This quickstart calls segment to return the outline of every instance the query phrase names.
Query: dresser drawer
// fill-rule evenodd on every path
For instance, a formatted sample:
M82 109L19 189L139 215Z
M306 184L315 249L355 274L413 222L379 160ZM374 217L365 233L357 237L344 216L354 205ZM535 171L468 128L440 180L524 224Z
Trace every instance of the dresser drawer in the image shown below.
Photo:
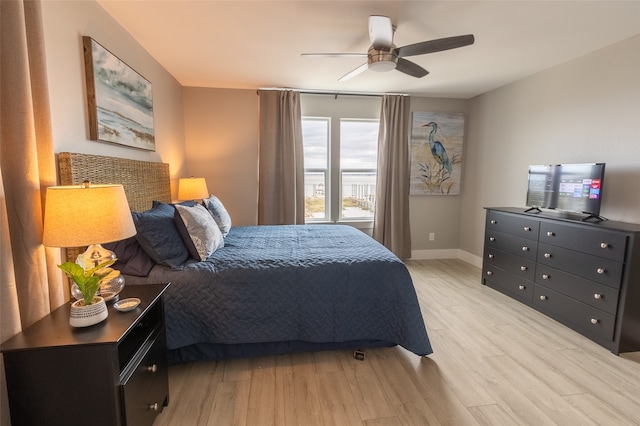
M623 264L610 259L595 256L559 247L540 243L538 251L538 263L550 266L557 269L600 283L616 288L620 288L623 269Z
M583 226L579 228L574 226L553 222L542 222L540 226L540 243L545 243L578 251L585 253L618 261L623 263L625 254L627 241L627 235L609 231L589 229Z
M533 281L535 276L535 261L512 255L490 247L485 247L485 263L493 265L504 270L529 281Z
M540 223L539 221L510 215L493 211L488 211L486 218L486 227L485 229L487 233L494 231L505 233L532 240L537 241Z
M530 260L535 261L537 253L537 249L538 243L535 241L498 232L492 231L487 231L485 235L485 246L488 248L500 250Z
M542 286L534 284L533 306L557 319L569 324L572 328L576 327L587 337L612 341L614 332L615 316Z
M615 315L617 309L619 292L617 289L582 278L550 267L545 265L538 265L536 272L535 282L539 284L611 314Z
M485 264L483 271L483 283L495 289L512 297L530 304L532 299L533 291L533 282L521 278L491 265Z
M143 347L140 353L133 358L133 371L130 377L126 378L122 381L122 397L127 425L152 425L157 415L168 402L168 367L166 355L166 340L165 331L161 330L155 337L150 339Z

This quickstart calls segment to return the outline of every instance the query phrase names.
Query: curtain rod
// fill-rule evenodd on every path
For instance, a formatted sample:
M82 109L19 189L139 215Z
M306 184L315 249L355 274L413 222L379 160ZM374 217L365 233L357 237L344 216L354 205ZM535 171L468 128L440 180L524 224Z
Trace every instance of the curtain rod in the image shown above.
M339 96L363 96L380 97L384 95L390 95L409 96L408 94L400 93L386 93L364 92L352 92L330 91L309 90L305 89L299 89L277 88L262 88L258 89L256 93L259 93L259 90L291 90L300 92L302 94L325 95L331 95L336 98Z

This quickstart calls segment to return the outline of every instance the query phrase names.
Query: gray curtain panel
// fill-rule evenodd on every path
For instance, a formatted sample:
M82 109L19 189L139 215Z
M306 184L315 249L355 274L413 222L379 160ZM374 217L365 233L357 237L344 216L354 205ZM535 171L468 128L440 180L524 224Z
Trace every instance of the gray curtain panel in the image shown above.
M409 214L409 181L410 177L409 148L410 96L401 95L384 95L382 99L378 145L378 156L376 190L376 206L374 220L373 237L401 259L411 258L411 244Z
M299 92L290 90L260 90L260 134L259 179L258 224L263 225L292 224L304 224L304 176L302 130Z

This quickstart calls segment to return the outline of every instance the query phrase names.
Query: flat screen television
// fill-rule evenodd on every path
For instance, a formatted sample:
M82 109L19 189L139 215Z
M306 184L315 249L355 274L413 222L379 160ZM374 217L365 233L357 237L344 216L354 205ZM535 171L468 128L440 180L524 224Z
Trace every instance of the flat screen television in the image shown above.
M561 211L582 213L589 215L582 220L594 219L603 220L599 216L602 198L602 192L604 177L605 163L587 163L583 164L529 165L527 200L526 205L531 208L526 211L545 209L556 209Z

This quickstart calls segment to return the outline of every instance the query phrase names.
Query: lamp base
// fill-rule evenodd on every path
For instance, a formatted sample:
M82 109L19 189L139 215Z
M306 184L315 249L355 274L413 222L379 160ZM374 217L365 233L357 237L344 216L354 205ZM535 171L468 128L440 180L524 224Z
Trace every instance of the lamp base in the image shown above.
M87 327L104 321L108 316L108 311L105 303L104 298L96 296L94 299L94 303L90 305L85 305L83 300L77 300L71 304L70 314L70 318L69 322L72 327Z
M85 252L80 254L76 259L76 263L81 265L86 271L110 260L116 260L117 258L114 252L104 248L99 244L93 244L88 247ZM107 282L102 282L98 294L104 298L106 302L117 299L125 284L125 278L120 275ZM71 289L72 296L79 301L83 297L76 284L73 282Z

